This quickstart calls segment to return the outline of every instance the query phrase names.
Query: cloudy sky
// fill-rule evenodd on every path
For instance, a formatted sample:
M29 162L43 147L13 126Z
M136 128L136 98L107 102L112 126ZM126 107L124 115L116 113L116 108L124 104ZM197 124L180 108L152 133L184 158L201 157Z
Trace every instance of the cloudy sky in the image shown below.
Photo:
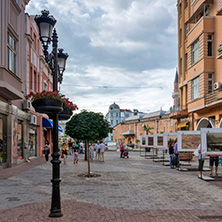
M63 82L61 86L61 92L79 106L80 110L85 109L106 114L108 110L109 105L115 102L123 109L137 109L144 112L151 112L161 109L168 110L173 103L172 97L173 85L177 63L177 19L176 0L98 0L94 1L90 0L31 0L25 11L32 15L41 14L41 10L46 9L57 19L56 28L59 38L59 47L63 48L69 55Z

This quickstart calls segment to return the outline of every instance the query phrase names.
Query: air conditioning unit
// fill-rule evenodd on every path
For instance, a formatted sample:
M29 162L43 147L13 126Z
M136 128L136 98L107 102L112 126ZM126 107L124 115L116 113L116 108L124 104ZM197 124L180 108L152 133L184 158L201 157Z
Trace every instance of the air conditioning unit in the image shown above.
M23 110L30 110L31 108L31 102L28 100L24 100L22 106Z
M37 125L37 116L35 115L31 115L30 122L30 124Z
M221 87L221 82L215 82L214 85L214 90L220 89Z

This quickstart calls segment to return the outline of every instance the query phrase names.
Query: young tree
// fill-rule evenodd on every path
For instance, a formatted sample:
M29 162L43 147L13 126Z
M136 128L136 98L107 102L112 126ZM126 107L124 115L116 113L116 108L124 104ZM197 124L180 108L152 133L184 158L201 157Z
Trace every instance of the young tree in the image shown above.
M82 112L73 116L70 121L66 123L66 128L65 133L71 137L80 140L85 140L87 144L88 150L88 177L90 177L90 167L89 148L89 141L93 141L100 140L108 136L108 134L110 131L109 123L105 120L103 115L100 113L89 112L85 110L82 111Z
M152 132L150 131L155 128L148 126L150 125L145 125L145 124L142 126L144 131L146 131L146 135L147 135Z

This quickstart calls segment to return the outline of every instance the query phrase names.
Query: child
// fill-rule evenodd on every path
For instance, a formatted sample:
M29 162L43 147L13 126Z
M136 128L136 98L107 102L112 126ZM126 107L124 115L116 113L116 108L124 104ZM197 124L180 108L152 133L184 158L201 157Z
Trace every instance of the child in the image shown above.
M76 148L74 155L74 164L78 164L79 156L78 150Z

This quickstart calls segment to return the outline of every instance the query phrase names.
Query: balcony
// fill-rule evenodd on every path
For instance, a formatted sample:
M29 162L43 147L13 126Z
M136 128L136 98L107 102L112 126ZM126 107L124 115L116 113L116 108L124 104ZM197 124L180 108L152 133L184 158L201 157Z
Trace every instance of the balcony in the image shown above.
M218 46L218 51L217 49L218 53L217 59L222 59L222 43L219 43Z
M174 119L187 117L188 115L188 110L186 106L174 106L170 108L171 115L170 113L169 117L173 119Z
M199 33L209 32L208 31L208 30L212 30L213 32L214 28L214 17L208 16L203 16L203 18L202 16L189 32L188 34L187 45L189 47L197 37Z
M218 103L222 102L222 90L214 90L214 91L205 95L205 106L213 105Z
M222 0L218 0L217 12L216 15L222 15Z

